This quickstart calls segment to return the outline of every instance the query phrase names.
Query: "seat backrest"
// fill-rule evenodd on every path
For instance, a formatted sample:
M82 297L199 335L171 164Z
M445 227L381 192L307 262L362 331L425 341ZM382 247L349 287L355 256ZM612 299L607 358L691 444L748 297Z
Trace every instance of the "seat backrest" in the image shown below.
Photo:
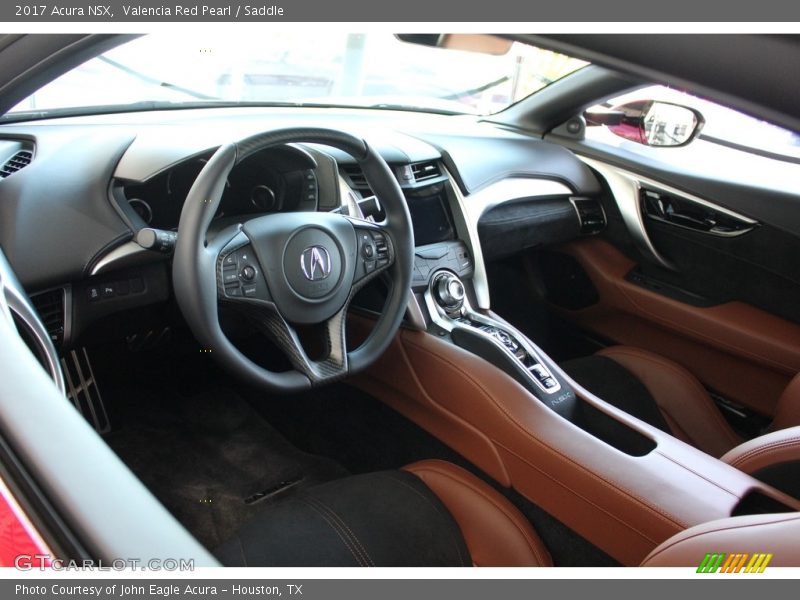
M777 431L783 429L800 425L800 373L798 373L790 382L781 395L776 405L775 415L770 427L770 431Z
M800 566L800 512L788 513L734 517L707 522L687 529L666 540L648 555L640 565L647 567L700 567L707 555L725 555L719 562L720 570L737 569L744 570L755 555L769 555L768 566ZM761 556L759 565L764 565L768 556Z

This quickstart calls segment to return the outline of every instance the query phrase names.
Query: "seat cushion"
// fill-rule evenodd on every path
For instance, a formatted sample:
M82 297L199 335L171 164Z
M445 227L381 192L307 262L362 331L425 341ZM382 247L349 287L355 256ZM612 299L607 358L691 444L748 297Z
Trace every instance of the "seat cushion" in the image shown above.
M628 346L612 346L601 351L595 355L562 364L562 368L581 385L605 401L658 428L663 430L713 456L719 457L742 441L727 423L704 387L688 370L673 361L648 351Z
M298 566L303 567L348 566L362 567L379 566L468 566L472 564L466 545L457 523L434 493L416 475L403 471L387 471L353 476L316 486L283 501L278 501L244 526L236 536L222 545L215 553L222 563L228 566L252 566L269 567Z
M466 470L446 462L430 460L413 464L400 471L387 471L353 476L320 485L269 506L214 553L227 566L491 566L552 566L549 553L524 516L502 495Z

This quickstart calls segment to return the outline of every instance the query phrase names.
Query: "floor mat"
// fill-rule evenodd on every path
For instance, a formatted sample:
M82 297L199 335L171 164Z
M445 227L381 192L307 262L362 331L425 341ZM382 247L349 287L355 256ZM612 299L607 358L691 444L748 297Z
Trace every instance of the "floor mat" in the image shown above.
M187 395L160 389L139 389L127 387L114 393L122 427L105 437L109 445L177 519L205 545L212 549L228 538L244 523L271 502L304 488L347 475L347 471L334 461L298 450L277 432L236 393L226 388L213 388Z

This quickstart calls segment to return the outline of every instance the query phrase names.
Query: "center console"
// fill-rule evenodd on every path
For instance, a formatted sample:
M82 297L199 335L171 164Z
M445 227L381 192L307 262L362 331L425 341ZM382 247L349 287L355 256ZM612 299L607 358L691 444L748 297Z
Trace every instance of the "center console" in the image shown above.
M472 308L466 294L464 284L457 274L441 268L431 275L429 287L424 292L425 303L433 325L448 333L455 344L489 361L512 377L552 409L568 415L576 395L563 380L546 366L538 353L525 338L498 321L479 313Z

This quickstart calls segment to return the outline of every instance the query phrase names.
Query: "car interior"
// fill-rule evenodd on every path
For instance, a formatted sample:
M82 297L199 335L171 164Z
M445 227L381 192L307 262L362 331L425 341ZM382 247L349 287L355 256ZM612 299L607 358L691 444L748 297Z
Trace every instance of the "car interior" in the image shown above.
M698 566L706 553L770 552L772 566L800 566L800 194L793 182L800 163L800 103L776 83L800 52L796 38L738 35L737 51L763 55L765 64L743 66L757 81L733 73L739 57L715 36L569 36L398 35L398 43L440 52L499 55L514 43L540 46L586 62L500 111L475 115L386 103L367 107L278 102L179 106L96 107L68 114L37 108L10 110L45 84L132 36L3 36L0 46L0 211L0 364L0 476L54 556L86 558L178 553L212 566ZM722 139L714 129L717 105L781 130L787 154ZM308 76L260 73L242 77L309 96L326 86L323 68ZM608 100L666 84L708 102L690 106L645 95L633 103ZM740 163L772 178L767 186ZM382 94L387 83L366 78ZM222 83L235 88L234 71Z

